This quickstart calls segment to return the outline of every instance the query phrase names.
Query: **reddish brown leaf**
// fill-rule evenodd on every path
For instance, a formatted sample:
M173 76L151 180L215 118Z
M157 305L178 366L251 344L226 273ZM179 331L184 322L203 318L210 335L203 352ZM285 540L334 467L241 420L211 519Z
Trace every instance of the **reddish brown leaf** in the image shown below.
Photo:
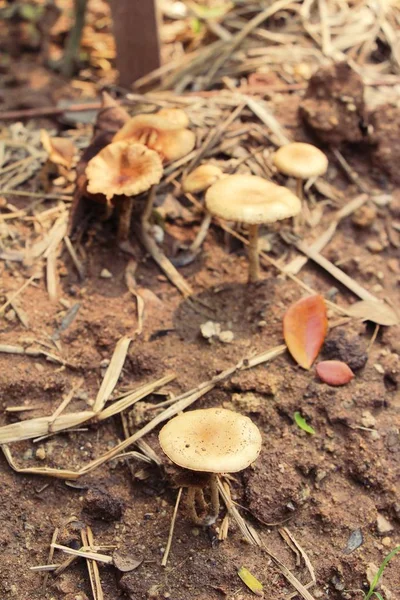
M326 336L327 330L327 323L326 308L324 298L320 295L315 295L303 299L297 302L288 309L284 317L283 324L283 328L284 338L289 351L297 363L305 369L309 369L317 356Z
M354 376L354 374L348 365L341 361L335 360L321 361L316 367L317 374L323 382L333 386L338 386L347 384Z

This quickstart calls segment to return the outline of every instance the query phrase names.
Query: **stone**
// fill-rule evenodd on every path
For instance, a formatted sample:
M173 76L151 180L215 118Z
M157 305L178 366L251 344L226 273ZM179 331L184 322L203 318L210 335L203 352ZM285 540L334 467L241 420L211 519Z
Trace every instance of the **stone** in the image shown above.
M366 136L366 117L364 99L364 85L362 79L346 62L342 62L320 67L310 79L308 87L299 109L300 116L306 124L323 141L332 145L338 145L343 142L350 142L354 143L363 141Z
M108 269L104 268L103 268L100 274L100 277L104 279L111 279L113 276L111 272Z
M340 360L346 363L352 371L356 371L364 367L368 359L367 348L365 342L355 335L352 335L342 328L338 327L329 333L328 337L323 348L324 359Z
M393 527L391 523L387 520L385 516L380 513L378 513L377 522L376 521L377 527L377 529L380 534L386 534L392 531L393 531Z
M371 428L375 427L376 423L376 419L375 418L371 413L370 411L366 410L367 411L363 411L361 421L362 426L367 428Z
M84 509L92 518L110 522L113 521L117 521L121 519L124 509L124 505L123 501L117 498L105 490L98 488L91 488L84 499Z

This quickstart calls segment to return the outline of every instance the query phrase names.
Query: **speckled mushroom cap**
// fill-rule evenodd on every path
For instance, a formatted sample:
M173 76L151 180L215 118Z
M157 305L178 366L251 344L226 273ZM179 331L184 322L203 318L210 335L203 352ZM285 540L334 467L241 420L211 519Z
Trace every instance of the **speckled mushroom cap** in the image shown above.
M304 143L294 142L281 147L277 151L274 156L274 164L279 171L287 175L301 179L308 179L312 177L316 177L324 174L328 167L328 160L324 153L316 147L310 144Z
M204 191L217 181L225 176L223 172L219 167L206 163L193 170L183 181L182 188L184 192L193 193L198 193Z
M214 184L207 190L205 199L207 208L211 214L226 220L251 224L269 223L297 215L301 209L301 203L298 197L285 187L279 186L258 176L237 174L225 177Z
M160 444L164 452L175 464L190 470L214 473L231 473L243 470L256 460L261 450L261 434L257 426L247 417L233 411L220 408L212 408L191 411L178 415L167 423L161 430L159 436Z
M153 185L160 181L163 171L162 163L158 153L141 144L125 142L117 142L108 145L90 160L86 168L86 173L88 180L87 190L92 194L103 193L109 201L115 195L133 196L148 190Z
M163 109L155 114L147 114L137 115L131 118L116 134L113 139L113 142L120 141L125 141L138 142L159 153L162 159L166 161L171 161L179 159L192 151L195 145L195 134L190 130L185 128L190 124L186 113L179 109Z

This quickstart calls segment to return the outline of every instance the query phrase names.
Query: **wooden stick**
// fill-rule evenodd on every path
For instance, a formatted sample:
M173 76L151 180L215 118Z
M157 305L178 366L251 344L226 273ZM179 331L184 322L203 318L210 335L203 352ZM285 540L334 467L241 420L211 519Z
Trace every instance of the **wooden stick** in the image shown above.
M177 514L182 493L183 488L181 487L179 490L176 501L171 521L170 529L167 544L163 556L161 564L164 567L166 567L170 550L171 548L174 530Z

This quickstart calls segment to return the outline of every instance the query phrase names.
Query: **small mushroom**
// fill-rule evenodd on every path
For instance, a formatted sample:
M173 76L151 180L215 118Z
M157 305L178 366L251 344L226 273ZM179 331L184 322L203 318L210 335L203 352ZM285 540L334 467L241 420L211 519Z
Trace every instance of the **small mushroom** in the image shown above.
M298 197L285 187L279 186L260 177L251 175L237 175L228 176L218 181L209 188L206 194L206 205L211 214L225 220L244 223L248 224L249 238L248 256L249 260L249 282L253 283L259 279L258 233L260 224L270 223L297 215L301 209L301 203Z
M192 171L182 182L182 188L184 192L193 194L203 192L209 188L214 183L225 176L222 170L218 167L209 163L205 163ZM206 236L211 222L211 215L207 210L196 236L189 248L189 253L195 257Z
M195 134L187 128L189 121L185 112L179 109L163 109L155 114L143 114L132 117L117 133L114 137L112 141L125 141L138 142L157 152L161 157L163 161L171 161L176 160L186 155L193 150L195 143Z
M76 152L76 148L71 139L59 137L50 137L46 130L42 129L40 132L40 138L43 146L48 155L48 159L51 163L62 166L69 170L71 169L75 161Z
M299 198L303 199L303 180L320 176L324 174L328 167L328 160L323 152L313 145L305 143L295 142L283 146L277 150L273 158L274 164L280 173L297 178L297 186L296 193Z
M185 177L182 183L182 188L185 193L199 193L204 191L218 180L224 177L223 171L218 167L209 163L205 163L195 169Z
M133 199L129 196L135 196L146 191L153 185L159 182L162 176L163 170L161 159L156 152L139 143L131 143L123 141L109 144L87 163L86 172L88 180L87 191L92 194L103 193L108 202L115 196L120 196L120 209L118 235L120 240L126 240L128 236L133 205Z
M171 461L180 467L196 473L197 477L188 484L188 494L187 501L191 516L194 522L201 525L211 525L217 518L219 513L218 474L238 472L248 467L259 456L262 441L259 429L249 418L235 412L221 408L210 408L191 411L178 415L166 424L160 431L159 440L162 449ZM210 487L211 503L211 514L199 517L196 506L196 502L201 511L207 509L203 491L205 487Z

